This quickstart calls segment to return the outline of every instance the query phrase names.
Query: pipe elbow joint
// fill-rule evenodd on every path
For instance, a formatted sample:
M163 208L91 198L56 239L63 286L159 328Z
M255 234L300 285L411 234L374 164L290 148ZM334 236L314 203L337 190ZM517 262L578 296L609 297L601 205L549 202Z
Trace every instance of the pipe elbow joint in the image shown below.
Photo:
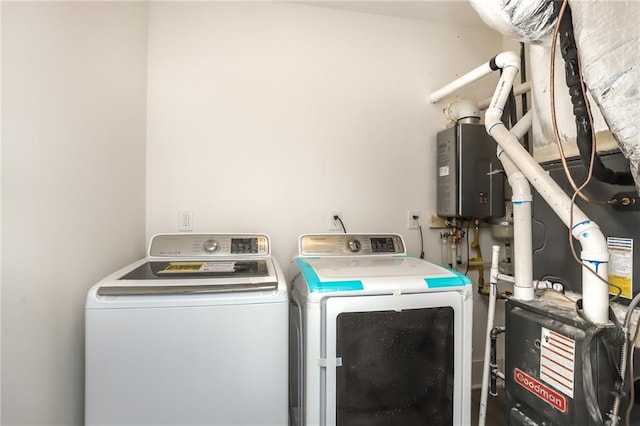
M587 221L579 224L574 227L573 232L574 237L579 240L582 247L581 257L605 262L608 261L609 257L607 242L604 235L597 224L591 221Z
M495 107L491 107L485 111L485 128L489 134L494 125L502 122L501 120L503 112L500 108Z
M532 193L530 187L529 182L521 172L517 172L512 174L507 178L512 188L512 202L530 202L533 200Z
M507 51L500 53L495 57L493 62L500 68L503 69L507 67L516 67L520 71L520 58L518 54L512 51Z

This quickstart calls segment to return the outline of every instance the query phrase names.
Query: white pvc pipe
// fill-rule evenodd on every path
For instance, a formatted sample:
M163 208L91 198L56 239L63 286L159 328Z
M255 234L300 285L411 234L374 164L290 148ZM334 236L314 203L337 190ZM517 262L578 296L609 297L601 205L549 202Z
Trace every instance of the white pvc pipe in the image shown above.
M493 110L494 115L497 109L501 115L498 118L498 122L501 122L499 118L501 117L504 106L508 99L513 82L520 69L519 63L519 57L513 52L504 52L496 57L496 59L502 55L502 60L500 64L498 64L502 69L502 73L492 97L488 113ZM487 118L485 113L485 127L487 124Z
M520 172L500 146L498 146L497 156L501 161L509 182L512 188L513 217L514 235L514 272L515 279L514 284L514 298L525 301L533 300L535 292L533 286L532 224L532 195L529 183L525 176ZM531 112L522 117L509 132L517 137L522 137L531 126Z
M452 235L451 252L451 264L452 268L455 268L457 265L456 260L457 262L457 244L453 241L455 241L455 239Z
M463 100L451 104L448 108L447 114L449 118L456 122L458 122L463 119L475 119L479 122L481 114L480 110L476 104L472 101L468 100Z
M517 170L509 158L503 154L500 158L504 168L508 176L508 180L512 188L513 219L514 233L514 274L515 278L514 289L514 298L527 301L534 299L533 278L532 239L532 196L529 183L523 174Z
M478 67L443 87L431 93L429 100L432 103L436 103L440 101L445 97L465 86L489 74L493 71L489 61Z
M442 261L441 259L441 264L444 265L447 263L446 261L447 245L448 241L448 237L441 237L442 248L441 253Z
M497 296L497 283L499 271L499 259L500 247L495 244L492 248L492 261L490 273L490 287L485 346L481 394L479 417L478 426L485 426L486 417L487 403L490 369L490 359L491 331L494 325L495 307Z
M532 114L530 109L525 115L520 118L514 126L510 129L510 133L511 133L519 139L520 139L528 132L532 125Z
M609 256L605 238L598 226L587 217L577 206L573 206L573 217L571 219L572 201L557 183L552 179L520 144L515 136L508 131L500 120L509 90L518 71L518 67L510 64L503 71L489 108L485 115L485 124L487 131L496 141L522 173L536 189L560 219L569 227L573 224L572 235L579 240L582 246L581 258L583 262L582 275L582 288L584 313L588 319L597 324L608 324L608 304L609 298L607 281L608 277L608 264ZM589 269L593 270L604 282L592 274Z
M585 315L595 324L606 324L608 320L608 286L606 282L608 275L608 261L609 257L605 238L598 226L587 217L577 206L573 207L573 218L571 218L572 201L520 144L514 135L506 129L500 119L515 77L519 71L519 56L513 52L504 52L499 54L491 61L480 66L439 90L431 94L430 99L434 104L454 91L488 74L495 65L503 71L485 116L485 124L487 131L504 150L506 154L535 188L563 222L568 226L574 224L571 230L573 236L579 240L582 246L581 258L583 264L582 281L583 304ZM595 271L598 276L594 276L588 269Z
M531 82L525 82L520 84L513 87L514 96L518 96L531 90ZM479 101L476 103L477 107L481 110L485 110L491 103L492 97L490 97Z
M502 281L511 283L515 283L515 277L513 276L508 275L504 274L498 274L497 277L498 281Z

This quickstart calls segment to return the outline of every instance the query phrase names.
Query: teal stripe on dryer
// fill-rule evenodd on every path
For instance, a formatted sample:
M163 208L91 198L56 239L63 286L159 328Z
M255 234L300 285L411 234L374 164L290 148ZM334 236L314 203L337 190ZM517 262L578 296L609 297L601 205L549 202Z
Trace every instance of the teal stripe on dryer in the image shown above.
M456 287L471 285L471 280L465 275L455 270L449 268L443 267L445 269L453 273L455 276L443 277L439 277L425 278L425 282L429 288Z
M299 257L294 259L305 278L310 292L323 292L344 291L363 290L363 285L360 280L340 281L328 281L324 282L320 280L313 267L313 266L308 263L307 259Z

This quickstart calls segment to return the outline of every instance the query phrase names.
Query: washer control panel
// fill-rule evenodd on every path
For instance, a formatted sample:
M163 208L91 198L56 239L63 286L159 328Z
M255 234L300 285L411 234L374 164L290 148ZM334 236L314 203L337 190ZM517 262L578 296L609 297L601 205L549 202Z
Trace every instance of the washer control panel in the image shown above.
M270 254L270 241L268 236L264 234L192 234L159 234L154 236L149 244L148 256L165 257L191 257L208 256L215 257L232 256L236 257L243 256L266 256Z
M301 236L299 242L299 254L302 256L345 256L368 255L391 255L406 254L405 247L402 237L396 234L307 234Z

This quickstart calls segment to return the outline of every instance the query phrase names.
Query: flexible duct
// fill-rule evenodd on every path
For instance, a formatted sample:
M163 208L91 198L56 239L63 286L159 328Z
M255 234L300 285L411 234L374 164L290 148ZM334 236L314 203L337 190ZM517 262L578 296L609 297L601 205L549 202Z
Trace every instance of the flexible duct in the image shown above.
M490 27L513 39L536 44L549 44L551 35L555 24L557 15L554 10L553 0L531 0L527 1L515 0L469 0L471 4L484 22Z
M621 151L629 160L636 188L640 194L640 124L638 120L640 116L640 51L638 47L640 43L640 2L630 1L625 2L569 1L572 8L574 29L585 81L609 128L615 137Z
M581 159L587 170L590 166L593 152L592 141L592 126L590 121L586 98L582 85L578 53L574 36L571 7L567 6L561 19L559 29L561 53L565 63L565 78L573 106L576 128L576 141ZM626 171L619 172L607 168L596 153L593 157L593 177L598 180L609 184L632 185L633 180L630 172Z
M638 83L640 79L640 25L640 2L569 0L573 15L574 33L585 81L588 91L598 108L592 108L594 119L594 129L598 134L598 149L606 150L618 147L629 161L636 188L640 194L640 124L637 119L640 115L640 92ZM549 49L545 47L549 45L553 28L556 22L557 12L552 0L533 0L525 2L514 0L470 0L471 4L487 25L509 37L531 44L532 91L536 113L534 120L534 130L536 159L545 160L557 158L557 150L553 147L549 120L548 89L549 80L548 73ZM573 140L575 128L567 130L567 124L573 121L562 108L557 108L561 141ZM556 98L557 105L569 105L569 99L567 95ZM615 141L606 135L608 127ZM562 79L556 78L557 85L564 84ZM564 151L569 155L576 154L569 149Z

